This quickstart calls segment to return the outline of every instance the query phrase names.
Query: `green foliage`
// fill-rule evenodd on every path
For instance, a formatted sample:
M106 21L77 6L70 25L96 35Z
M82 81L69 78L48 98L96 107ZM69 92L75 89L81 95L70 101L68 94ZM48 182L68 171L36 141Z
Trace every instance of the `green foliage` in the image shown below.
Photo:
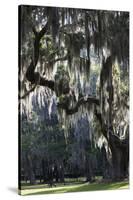
M120 67L118 63L115 63L113 66L113 73L112 71L113 80L114 92L118 95L119 95L120 98L123 98L123 94L124 95L128 96L129 90L129 76L127 71L122 69L120 69Z
M79 57L80 53L80 49L82 49L84 44L85 44L85 40L83 36L82 32L77 32L79 33L70 33L66 35L65 40L66 47L69 49L73 57L74 56Z
M55 91L58 97L60 97L61 100L65 97L61 95L65 94L69 92L69 87L70 77L68 71L66 70L64 65L59 65L57 69L57 71L55 75Z
M36 118L37 120L37 113L33 113L31 116L30 121L27 121L27 120L23 118L22 123L21 121L22 125L21 142L22 141L21 145L21 149L23 153L27 153L29 152L33 157L36 156L41 158L45 155L49 156L49 158L57 159L62 158L65 156L66 146L64 135L62 131L62 130L58 124L53 124L52 126L49 124L47 125L46 126L42 120L35 121Z
M65 66L64 65L60 65L57 67L57 71L55 75L55 80L56 80L60 79L66 81L64 80L69 81L70 81L70 79L69 74L67 70L65 70Z

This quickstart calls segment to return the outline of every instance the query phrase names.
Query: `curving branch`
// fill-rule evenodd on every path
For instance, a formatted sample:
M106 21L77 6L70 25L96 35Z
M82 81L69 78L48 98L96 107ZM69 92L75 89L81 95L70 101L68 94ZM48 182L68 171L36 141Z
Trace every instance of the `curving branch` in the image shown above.
M37 85L38 85L42 86L47 87L52 90L55 91L55 81L51 80L49 80L40 75L39 72L35 72L36 67L39 57L39 53L40 41L43 36L48 30L49 27L47 23L40 32L37 32L35 28L36 27L33 27L33 31L35 36L34 47L34 51L33 58L32 58L29 66L26 72L26 77L29 82L31 82L31 84L35 84L35 86L25 94L24 94L22 98L25 98L30 92L34 90ZM64 102L66 103L59 103L58 106L59 107L65 110L68 115L71 115L77 112L78 112L79 107L83 104L87 104L86 103L99 105L99 100L93 97L89 96L87 97L81 97L73 108L70 108L69 105L68 101ZM68 55L65 56L61 58L58 58L54 61L58 61L62 59L62 60L66 60L68 57Z
M79 107L84 104L88 104L86 103L92 104L99 105L99 99L94 98L94 97L89 96L87 97L81 97L73 108L69 108L69 106L68 102L62 103L58 103L58 107L59 107L65 110L67 115L71 115L77 112L78 112Z
M54 63L60 61L64 61L68 59L68 54L65 55L65 56L57 58L58 59L54 59L49 61L50 63Z
M35 36L34 47L34 53L29 66L26 72L26 76L27 80L31 82L31 84L34 84L34 86L20 98L25 98L28 94L34 90L37 85L47 87L52 90L55 91L55 81L53 80L49 80L40 75L39 72L35 72L36 67L39 57L40 40L48 30L49 28L48 22L47 22L40 32L37 32L35 28L36 27L33 27L33 31ZM78 112L80 106L84 104L90 104L99 105L100 103L99 99L97 99L91 96L87 96L89 97L81 97L75 105L75 106L70 108L69 101L69 99L63 103L62 102L58 103L58 106L66 111L66 114L71 115L77 112ZM107 139L107 132L105 127L102 123L103 119L102 121L102 118L98 117L99 118L100 122L100 124L102 124L102 128L104 133ZM67 55L62 58L58 58L54 61L57 61L61 59L64 60L68 58L68 55ZM64 32L62 33L66 34L68 33ZM98 114L96 115L98 116Z
M33 91L34 91L37 85L34 85L31 89L27 91L24 95L20 96L20 99L23 99L27 96Z
M110 145L113 144L114 144L118 147L120 148L124 148L128 146L129 144L129 140L128 135L126 138L122 139L116 134L114 132L112 127L108 128L109 127L105 124L103 119L102 118L102 114L98 112L97 111L96 106L95 108L95 112L94 112L96 117L100 124L102 133L107 140L108 142L109 140ZM109 131L109 136L108 134Z
M35 28L33 26L33 30L35 37L34 46L34 50L33 57L29 66L28 67L27 71L26 72L26 76L27 80L31 82L31 84L38 84L38 85L47 87L51 89L52 90L54 90L54 82L53 80L49 80L43 77L37 72L35 72L35 70L39 57L39 51L40 41L44 34L47 32L48 28L48 22L42 29L40 32L37 32Z

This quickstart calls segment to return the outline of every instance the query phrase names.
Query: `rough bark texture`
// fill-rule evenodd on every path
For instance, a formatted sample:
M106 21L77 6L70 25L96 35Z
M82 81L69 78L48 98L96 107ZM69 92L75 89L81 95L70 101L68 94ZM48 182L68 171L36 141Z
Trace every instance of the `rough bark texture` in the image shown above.
M101 75L100 80L101 78L100 98L101 112L98 112L96 106L95 109L95 114L99 122L100 122L102 134L103 134L107 141L110 149L111 151L112 157L111 162L111 166L109 166L108 175L106 174L108 176L112 178L110 179L117 180L122 179L128 175L128 159L129 148L128 150L129 145L128 138L123 139L123 140L114 132L112 120L113 106L112 108L113 100L113 94L112 75L112 59L113 58L109 57L103 65L103 67L101 71ZM104 97L105 99L104 94L105 91L104 84L107 83L108 103L108 112L105 112L104 107L104 101L105 103ZM108 124L105 123L105 118L107 119L108 117ZM105 161L107 159L104 159L104 163Z

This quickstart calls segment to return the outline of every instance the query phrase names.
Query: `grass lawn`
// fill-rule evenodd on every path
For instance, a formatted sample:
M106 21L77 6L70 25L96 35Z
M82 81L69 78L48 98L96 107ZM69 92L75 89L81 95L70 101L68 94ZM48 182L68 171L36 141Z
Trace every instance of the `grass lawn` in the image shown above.
M57 186L55 187L49 187L49 186L45 184L40 185L28 186L23 186L21 191L21 195L25 195L48 194L55 194L59 193L76 192L90 191L107 190L123 189L127 189L129 188L129 184L128 181L122 181L124 182L107 183L90 183L92 184L86 183L74 183L66 185L61 184L57 184Z

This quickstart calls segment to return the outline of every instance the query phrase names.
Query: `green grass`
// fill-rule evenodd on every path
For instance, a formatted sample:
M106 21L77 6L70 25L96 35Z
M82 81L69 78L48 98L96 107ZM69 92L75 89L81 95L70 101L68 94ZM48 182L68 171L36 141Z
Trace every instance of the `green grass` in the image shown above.
M122 181L124 182L107 183L90 183L92 184L86 183L75 183L67 185L59 184L55 187L50 188L48 185L44 184L40 185L28 186L23 186L21 191L21 195L28 195L35 194L33 195L40 194L55 194L59 193L76 192L91 191L108 190L124 189L128 189L129 188L129 184L128 181Z

